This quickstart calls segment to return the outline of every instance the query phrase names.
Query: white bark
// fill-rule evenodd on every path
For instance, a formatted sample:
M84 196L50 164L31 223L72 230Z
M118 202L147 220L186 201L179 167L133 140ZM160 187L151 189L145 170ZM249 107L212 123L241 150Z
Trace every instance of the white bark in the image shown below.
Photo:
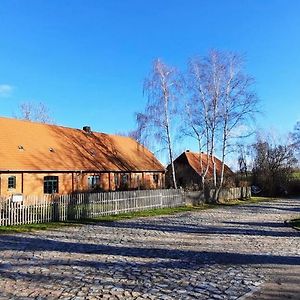
M172 105L176 100L177 97L176 92L179 90L177 76L175 69L168 67L160 60L156 60L153 65L153 70L148 80L145 81L144 88L148 95L148 102L145 113L141 119L142 121L139 125L139 131L148 131L148 135L152 137L156 137L156 140L159 141L162 147L166 147L171 167L172 180L174 188L177 188L175 169L174 167L173 142L172 134L174 121L173 118Z
M212 51L207 58L198 59L193 65L195 68L193 75L199 92L195 93L199 98L201 105L201 112L204 116L208 144L207 151L213 172L212 180L213 186L216 192L214 201L217 201L219 193L224 184L226 155L230 146L231 132L240 125L247 121L255 114L257 99L255 93L250 89L253 83L252 79L241 71L241 61L238 56L227 53L221 53L216 51ZM222 164L220 172L217 177L217 170L215 156L219 148L221 155L220 159Z

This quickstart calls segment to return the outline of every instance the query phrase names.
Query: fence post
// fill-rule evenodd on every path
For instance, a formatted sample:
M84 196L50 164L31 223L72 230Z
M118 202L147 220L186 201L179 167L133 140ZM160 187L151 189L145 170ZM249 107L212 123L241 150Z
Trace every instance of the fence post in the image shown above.
M182 189L174 190L167 190L160 189L156 190L148 190L91 194L83 194L83 193L67 195L45 195L41 197L33 196L24 197L24 203L20 206L9 201L0 203L0 226L6 225L28 224L36 222L52 222L84 218L112 214L117 214L125 212L143 210L153 208L176 207L185 203L184 192Z

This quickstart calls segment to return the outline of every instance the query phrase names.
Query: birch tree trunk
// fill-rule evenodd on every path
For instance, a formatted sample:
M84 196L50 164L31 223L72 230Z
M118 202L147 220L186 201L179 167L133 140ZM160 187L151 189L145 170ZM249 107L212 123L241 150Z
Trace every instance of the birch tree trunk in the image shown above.
M181 82L178 77L177 71L173 68L166 65L160 59L154 60L152 72L149 77L145 80L144 89L148 96L148 102L144 113L138 115L138 132L156 140L162 148L167 150L169 160L171 168L172 184L175 189L177 189L176 174L174 166L173 141L172 133L174 130L175 106L180 89Z
M226 169L225 163L228 150L230 146L230 140L244 135L233 133L238 132L239 126L247 126L257 111L257 98L255 93L251 88L253 84L253 79L242 71L242 59L237 55L230 53L214 51L213 49L207 57L197 58L192 60L189 73L192 81L190 88L193 92L191 96L191 102L199 105L200 109L196 111L196 116L193 120L194 123L203 120L204 127L207 133L206 138L208 143L207 152L211 166L212 174L211 179L214 190L213 201L218 201L219 193L224 186ZM220 153L221 167L217 169L216 157L216 153Z
M174 188L177 189L177 186L176 177L174 164L172 146L172 141L170 131L170 125L168 111L169 111L168 104L169 103L168 94L166 90L164 92L164 98L165 116L165 120L166 126L165 124L167 138L167 142L169 157L170 162L171 166L172 178ZM166 86L164 82L164 87L162 88L166 89Z

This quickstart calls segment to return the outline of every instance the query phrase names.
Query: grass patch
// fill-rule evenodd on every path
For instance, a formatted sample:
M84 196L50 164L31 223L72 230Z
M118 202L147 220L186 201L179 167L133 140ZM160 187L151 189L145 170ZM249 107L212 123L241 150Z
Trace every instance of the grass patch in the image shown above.
M68 226L74 226L79 224L68 222L49 222L51 223L46 223L28 224L22 225L4 226L0 226L0 234L11 233L18 233L29 232L39 230L49 230L63 227Z
M134 212L124 213L113 215L103 216L91 219L86 219L78 222L82 223L110 222L128 219L131 219L143 217L150 217L166 215L173 215L179 213L193 211L198 210L202 210L216 207L219 205L205 204L204 205L196 206L184 206L173 208L161 208L142 211Z
M76 220L61 222L40 223L34 224L17 225L9 226L0 226L0 234L11 233L17 233L30 232L40 230L48 230L60 228L68 226L79 226L85 224L95 224L99 222L110 222L128 219L132 219L142 217L148 217L164 215L170 215L182 212L197 210L201 210L214 207L217 205L213 205L205 204L197 207L188 206L172 208L165 208L142 211L126 213L119 214L99 217L90 219Z
M280 198L268 197L251 197L251 198L241 202L252 203L267 202L273 201L278 199Z
M58 222L44 223L32 224L9 226L0 226L0 234L9 233L19 233L35 231L40 230L48 230L60 228L67 226L78 226L84 224L95 224L99 222L111 222L129 219L133 219L143 217L150 217L166 215L173 215L179 213L197 211L222 207L227 207L255 203L270 201L275 200L275 198L259 197L252 197L251 199L243 200L235 200L224 203L218 204L204 204L197 206L184 206L172 208L161 208L142 211L125 213L113 215L103 216L95 218L75 221Z
M223 203L217 204L203 204L196 206L184 206L172 208L160 208L142 211L124 213L112 215L98 217L90 219L80 220L75 223L82 224L92 224L100 222L111 222L129 219L133 219L143 217L150 217L168 215L173 215L178 213L195 211L199 211L208 209L212 209L222 207L227 207L246 204L263 202L275 200L275 198L261 197L252 197L251 199L243 200L234 200Z
M276 200L278 198L264 197L253 197L249 199L237 200L232 200L224 202L221 203L217 205L217 207L224 206L232 206L248 204L253 204L263 202L268 202Z

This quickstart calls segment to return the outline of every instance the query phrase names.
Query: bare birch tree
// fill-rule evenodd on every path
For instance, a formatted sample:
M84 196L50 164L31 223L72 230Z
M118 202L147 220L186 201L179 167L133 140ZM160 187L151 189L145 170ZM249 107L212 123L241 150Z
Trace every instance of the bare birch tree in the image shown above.
M236 133L238 127L248 122L257 110L257 98L255 94L252 90L253 81L251 77L244 73L242 69L243 66L241 58L237 55L225 52L211 51L207 57L193 59L190 64L190 69L189 73L192 79L193 89L192 99L195 115L194 121L190 118L194 123L194 125L202 123L201 130L204 134L206 140L207 150L213 170L213 186L215 190L214 201L218 200L219 193L222 188L224 183L225 163L227 153L230 145L230 141L233 137L237 137ZM218 146L220 147L221 159L222 165L220 175L217 177L215 154Z
M242 132L238 133L238 127L248 125L258 111L257 108L257 104L258 100L256 94L253 90L254 79L243 72L243 62L240 56L233 54L219 53L219 62L222 66L223 71L220 78L221 84L220 118L220 127L222 139L221 158L222 162L222 166L219 184L218 185L218 194L223 185L224 179L224 164L226 155L227 155L231 139L236 137L243 136Z
M34 121L42 123L46 123L50 124L54 123L51 117L50 118L50 113L48 108L44 103L40 102L36 104L37 103L29 102L22 102L19 106L18 110L19 110L17 114L15 116L16 118L30 121Z
M153 68L149 77L144 81L144 92L148 95L148 100L145 111L146 112L137 114L138 132L148 138L153 136L159 144L167 150L170 163L171 164L172 180L174 188L177 188L176 177L173 159L174 161L173 148L173 127L174 123L173 120L176 108L175 104L177 99L178 93L180 89L180 82L177 71L173 68L166 65L160 59L156 59L153 63Z
M135 140L139 140L139 138L138 131L136 130L130 130L128 131L119 131L115 132L115 134L120 136L129 137Z
M184 110L182 115L184 123L182 131L182 135L187 135L193 137L197 142L199 154L199 161L201 180L201 184L203 191L205 187L206 176L210 166L210 159L209 155L210 149L210 145L209 110L210 103L208 101L209 99L205 93L203 85L205 73L205 68L202 62L198 59L192 59L189 63L186 81L187 93L187 99ZM202 153L204 149L207 153L206 158L206 165L203 164L203 157Z

